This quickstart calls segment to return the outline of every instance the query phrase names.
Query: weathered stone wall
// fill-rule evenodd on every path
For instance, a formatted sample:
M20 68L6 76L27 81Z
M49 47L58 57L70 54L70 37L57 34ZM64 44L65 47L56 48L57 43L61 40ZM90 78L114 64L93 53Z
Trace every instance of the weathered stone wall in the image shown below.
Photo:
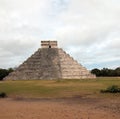
M59 53L60 64L61 68L61 74L63 79L73 79L88 78L95 78L95 75L93 75L84 67L71 57L71 56L61 49L58 49Z
M20 79L24 80L35 79L57 79L61 78L61 72L59 58L58 49L54 48L44 48L46 49L42 48L44 49L40 49L34 54L29 58L13 72L7 77L4 79L9 80L7 79L12 80L16 80Z

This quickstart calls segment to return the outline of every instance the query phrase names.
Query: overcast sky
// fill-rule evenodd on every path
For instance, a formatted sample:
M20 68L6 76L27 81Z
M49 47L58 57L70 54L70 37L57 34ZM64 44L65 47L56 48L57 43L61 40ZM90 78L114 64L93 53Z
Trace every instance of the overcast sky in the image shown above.
M73 57L80 63L89 69L106 67L111 68L115 68L120 66L120 0L0 0L0 68L5 68L14 67L18 66L39 48L40 48L40 40L57 40L60 48L62 48Z

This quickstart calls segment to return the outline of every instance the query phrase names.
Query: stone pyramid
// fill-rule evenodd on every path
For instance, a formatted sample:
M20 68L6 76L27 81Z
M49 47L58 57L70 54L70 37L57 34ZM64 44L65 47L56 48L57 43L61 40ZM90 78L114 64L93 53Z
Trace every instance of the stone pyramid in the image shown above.
M40 48L30 57L13 72L8 75L5 79L6 80L23 80L40 79L74 79L95 78L95 75L92 74L84 67L75 60L68 54L60 48L57 47L57 41L41 41L41 48Z

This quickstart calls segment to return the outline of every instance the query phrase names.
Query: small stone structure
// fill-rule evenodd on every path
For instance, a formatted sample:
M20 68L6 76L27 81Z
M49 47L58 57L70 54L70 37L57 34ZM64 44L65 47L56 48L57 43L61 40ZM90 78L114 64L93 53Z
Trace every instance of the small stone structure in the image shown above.
M41 48L57 48L57 41L41 41Z
M40 48L30 57L13 72L8 75L4 80L22 80L39 79L80 79L91 78L95 78L96 76L92 74L84 67L75 60L61 48L58 48L57 43L57 41L41 41L41 48Z

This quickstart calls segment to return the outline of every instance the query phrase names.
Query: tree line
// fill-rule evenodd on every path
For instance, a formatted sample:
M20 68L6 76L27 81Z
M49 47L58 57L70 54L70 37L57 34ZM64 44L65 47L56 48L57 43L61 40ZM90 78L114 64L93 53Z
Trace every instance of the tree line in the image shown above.
M96 68L91 70L91 73L95 74L97 77L119 77L120 75L120 67L115 68L117 69L111 69L107 68L99 69Z
M91 70L91 73L96 75L98 77L119 77L120 75L120 67L119 67L115 69L104 68L102 69L98 69L96 68ZM5 69L0 68L0 80L2 80L8 75L10 75L8 74L14 71L14 69L13 68Z

